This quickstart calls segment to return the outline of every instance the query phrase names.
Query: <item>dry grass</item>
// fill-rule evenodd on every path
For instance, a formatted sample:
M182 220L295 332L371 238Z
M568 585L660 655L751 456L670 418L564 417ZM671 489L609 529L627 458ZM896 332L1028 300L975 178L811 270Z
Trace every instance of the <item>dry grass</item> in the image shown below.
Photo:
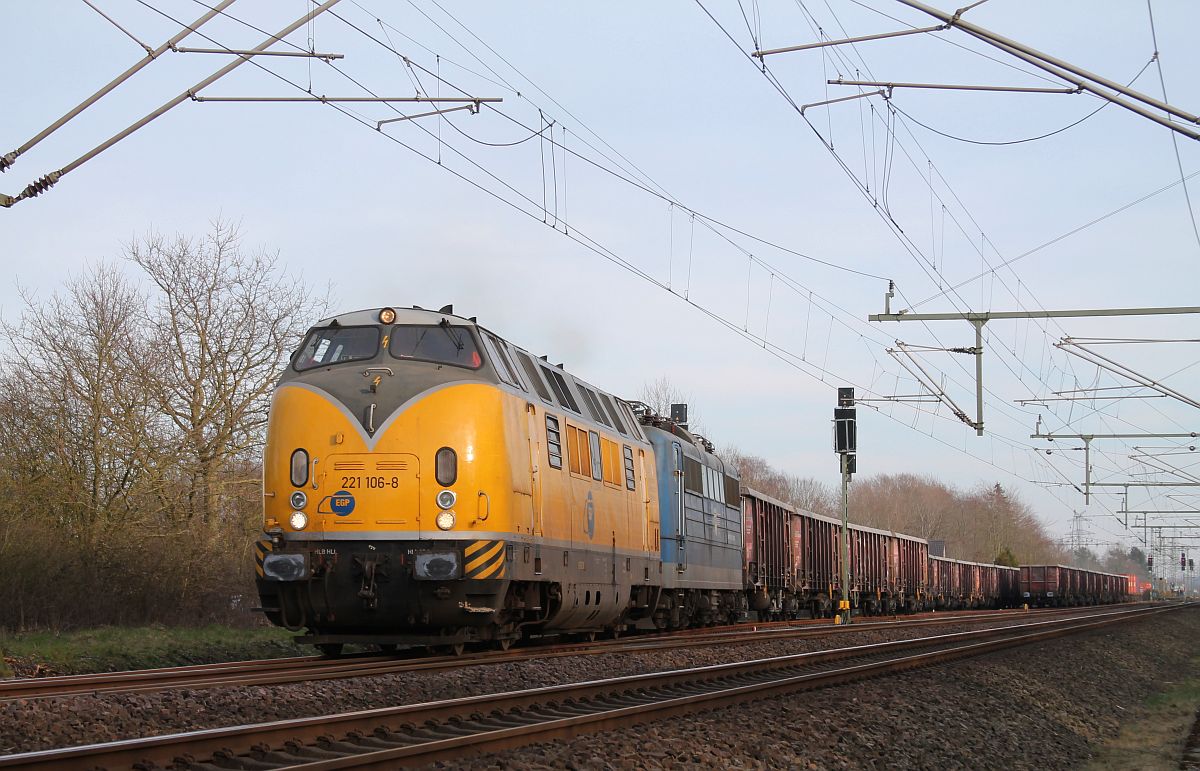
M1185 741L1200 709L1200 656L1193 659L1189 670L1171 673L1172 680L1163 680L1165 690L1150 698L1143 706L1130 710L1130 716L1119 735L1099 748L1095 756L1083 767L1089 771L1174 771L1179 768Z

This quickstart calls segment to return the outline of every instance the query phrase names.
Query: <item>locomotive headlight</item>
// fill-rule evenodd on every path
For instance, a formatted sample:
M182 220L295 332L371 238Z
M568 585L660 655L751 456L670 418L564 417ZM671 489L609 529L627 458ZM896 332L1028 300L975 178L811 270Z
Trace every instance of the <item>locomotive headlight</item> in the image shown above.
M307 503L307 495L302 491L294 491L290 497L290 502L293 509L303 509Z
M449 447L442 447L437 452L435 456L435 477L438 483L443 486L449 486L454 484L457 479L457 456L454 450Z
M308 525L308 517L304 512L298 511L293 511L289 520L291 527L295 530L302 530Z
M437 526L442 530L450 530L454 525L456 520L456 516L454 512L449 510L443 510L438 513L436 519Z
M297 448L292 454L290 460L290 477L293 487L302 487L308 480L308 465L309 457L307 451L301 448Z
M437 494L436 501L440 509L449 509L453 507L456 501L456 494L450 490L442 490Z
M395 321L396 313L392 308L385 308L380 311L379 318L380 322L384 324L391 324Z

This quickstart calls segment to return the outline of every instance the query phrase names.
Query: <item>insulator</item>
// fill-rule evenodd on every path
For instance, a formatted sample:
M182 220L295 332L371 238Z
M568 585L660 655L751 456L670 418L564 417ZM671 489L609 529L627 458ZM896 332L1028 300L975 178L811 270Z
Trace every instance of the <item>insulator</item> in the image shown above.
M46 191L56 183L60 176L60 172L51 172L27 186L20 196L23 198L32 198Z
M0 173L4 172L14 164L17 157L16 151L12 151L0 157Z

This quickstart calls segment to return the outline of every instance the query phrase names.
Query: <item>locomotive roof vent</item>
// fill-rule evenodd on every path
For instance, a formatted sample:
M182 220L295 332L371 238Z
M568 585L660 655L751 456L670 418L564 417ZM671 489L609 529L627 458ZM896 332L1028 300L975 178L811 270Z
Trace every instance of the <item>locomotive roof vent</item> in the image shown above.
M453 315L453 304L447 304L442 307L438 312L440 313Z

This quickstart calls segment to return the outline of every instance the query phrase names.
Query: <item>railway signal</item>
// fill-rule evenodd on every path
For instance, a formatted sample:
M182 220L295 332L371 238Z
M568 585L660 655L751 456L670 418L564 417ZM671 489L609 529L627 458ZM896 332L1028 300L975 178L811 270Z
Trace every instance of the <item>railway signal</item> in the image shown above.
M1181 553L1180 562L1180 567L1181 571L1186 569L1187 564L1186 553Z
M856 449L856 426L855 393L853 387L839 387L837 394L837 406L834 410L834 451L838 454L842 479L841 496L842 508L840 593L835 623L851 623L851 603L848 571L849 559L849 542L848 489L851 475L856 471L855 455Z

